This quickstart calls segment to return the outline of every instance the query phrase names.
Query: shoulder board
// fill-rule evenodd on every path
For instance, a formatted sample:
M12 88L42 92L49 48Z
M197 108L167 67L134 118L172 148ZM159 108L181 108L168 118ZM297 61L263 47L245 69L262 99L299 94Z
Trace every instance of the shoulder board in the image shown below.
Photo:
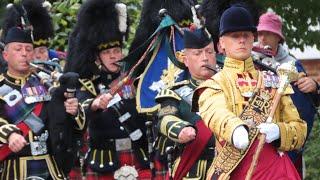
M79 79L79 81L82 85L83 88L88 91L95 96L97 96L97 92L96 91L94 85L92 81L88 79Z
M193 95L192 100L192 111L194 112L198 112L199 110L199 106L198 101L200 96L205 89L209 88L213 90L217 93L221 92L222 91L222 87L217 83L221 82L222 79L220 71L220 72L215 75L214 74L214 78L211 78L202 83L199 87L197 87Z
M179 87L180 88L174 90L180 97L184 98L189 96L193 94L194 90L195 89L193 89L189 86L187 85L186 85Z
M177 89L181 87L189 84L189 81L188 80L184 80L184 81L177 82L172 86L168 88L173 90Z
M170 89L164 89L162 90L161 90L155 98L155 99L157 102L161 99L166 98L171 98L175 99L179 101L181 100L181 96L180 98L178 94L177 96L177 93Z

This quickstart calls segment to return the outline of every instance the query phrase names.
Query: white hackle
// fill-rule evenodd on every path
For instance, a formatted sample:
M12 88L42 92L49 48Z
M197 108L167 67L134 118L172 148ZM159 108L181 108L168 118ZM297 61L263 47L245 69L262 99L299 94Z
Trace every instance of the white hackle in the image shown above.
M125 4L121 3L117 3L115 6L116 10L117 8L118 14L119 26L119 30L121 33L125 33L127 30L127 8Z

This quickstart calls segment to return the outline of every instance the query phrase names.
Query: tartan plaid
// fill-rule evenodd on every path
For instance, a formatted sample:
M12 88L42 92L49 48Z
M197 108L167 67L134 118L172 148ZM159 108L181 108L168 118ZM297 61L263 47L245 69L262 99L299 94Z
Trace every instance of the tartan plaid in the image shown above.
M73 167L69 174L69 178L67 179L72 180L82 180L81 168L78 166L74 167Z
M119 158L120 166L128 165L131 166L135 166L138 172L138 179L141 180L150 180L151 178L151 171L148 169L141 169L142 166L140 164L135 156L132 149L128 151L122 151L118 152L119 154ZM110 180L114 179L113 177L113 173L110 173L102 174L94 172L89 168L88 167L86 176L87 180Z
M168 179L168 173L166 165L165 165L159 161L157 160L156 159L154 164L155 168L155 177L152 179L157 180L164 180Z
M25 119L32 111L34 109L35 103L31 104L27 104L24 102L24 98L23 98L18 102L12 107L11 107L6 104L5 107L5 112L8 114L6 114L10 120L10 123L15 124L16 124L20 121ZM46 92L46 88L43 87L37 78L30 78L26 83L21 89L22 96L24 96L28 95L27 91L26 89L30 87L37 87L37 92L38 90L40 94L45 94Z
M21 100L14 105L15 106L10 107L9 105L5 104L4 109L5 107L6 116L7 114L8 118L10 121L9 123L13 124L17 124L20 121L26 118L26 116L30 114L34 108L35 106L35 104L26 104L24 101L24 99L21 99Z

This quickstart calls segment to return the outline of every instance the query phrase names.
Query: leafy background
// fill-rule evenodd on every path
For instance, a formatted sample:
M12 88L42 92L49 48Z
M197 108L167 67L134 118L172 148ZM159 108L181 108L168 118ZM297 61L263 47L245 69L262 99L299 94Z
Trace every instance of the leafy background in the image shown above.
M284 28L283 30L286 37L286 42L290 49L294 47L303 50L306 45L315 46L320 50L320 0L261 0L256 2L266 11L270 7L283 18L284 24ZM53 1L51 0L52 5L51 14L54 21L56 34L53 39L52 48L63 50L67 50L67 45L68 35L76 21L76 15L79 8L84 0L61 0ZM320 129L320 122L318 117L315 122L314 127L309 140L306 145L305 153L306 169L306 180L320 179L320 145L319 141ZM127 4L131 21L131 26L128 44L125 45L127 49L130 43L134 35L136 27L138 23L142 4L142 0L124 0L121 1ZM5 9L5 5L9 2L13 2L8 0L0 0L0 25Z
M283 18L284 24L283 30L286 38L286 42L290 49L294 47L303 50L306 45L315 46L320 50L320 1L318 0L256 0L258 5L265 11L269 8L271 8ZM52 7L51 11L55 24L56 35L53 41L52 47L61 50L65 50L67 45L67 38L76 20L76 14L81 4L84 0L48 0L52 3ZM142 4L142 0L120 0L128 5L129 13L131 21L131 31L128 43L130 43L133 37L138 21ZM0 0L0 24L1 22L3 13L5 10L5 6L8 2L12 2L12 0Z

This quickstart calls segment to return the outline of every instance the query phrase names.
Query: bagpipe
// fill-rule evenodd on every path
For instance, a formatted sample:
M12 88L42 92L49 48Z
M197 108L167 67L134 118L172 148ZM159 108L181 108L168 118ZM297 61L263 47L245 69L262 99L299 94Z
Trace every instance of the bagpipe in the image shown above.
M135 79L137 75L137 69L150 53L152 53L160 44L162 39L168 37L164 37L164 33L163 35L161 31L168 30L168 28L174 28L172 27L173 25L176 30L178 27L176 23L175 23L169 15L165 14L165 10L160 10L161 15L164 15L163 19L157 29L146 41L127 56L121 60L125 62L129 60L130 59L138 59L138 60L135 64L131 64L126 67L125 68L123 73L116 79L110 84L110 89L104 92L106 93L110 93L111 95L115 95L123 86L125 84L129 81ZM174 59L177 63L178 61L174 54L169 54L169 56L174 56ZM138 57L138 55L142 52L140 51L144 51L142 56ZM180 28L179 30L178 28L179 33L183 33ZM182 62L178 65L182 66ZM170 38L174 38L172 35ZM160 37L161 35L161 39L159 39ZM170 39L165 39L168 40Z
M29 64L32 70L32 75L38 78L40 81L47 89L50 94L54 91L57 86L58 86L60 77L63 75L62 72L57 71L48 69L43 66L45 64L49 64L49 62L35 61L33 61L29 63ZM53 63L49 65L55 65L57 64Z
M183 31L173 19L168 15L166 10L162 9L159 13L162 19L158 27L148 39L136 49L129 54L128 58L138 59L140 60L133 67L139 64L143 61L147 62L146 68L143 71L139 76L139 80L137 88L137 110L141 113L151 113L157 110L159 106L155 101L155 96L163 89L177 82L187 79L190 76L184 64L179 60L178 55L184 48L183 43ZM141 51L144 51L140 59L139 58L134 56L137 54L142 54Z
M80 88L79 75L73 72L69 72L62 74L59 67L57 63L51 62L40 62L34 61L29 64L37 70L32 73L37 77L38 77L43 84L48 88L52 98L48 104L49 108L48 116L49 120L48 125L48 129L51 135L50 138L50 145L52 154L55 158L56 162L61 169L66 173L70 171L76 158L76 153L79 147L77 139L78 140L82 138L81 132L74 129L74 117L66 112L65 108L63 104L66 99L76 97L76 89ZM51 71L41 66L43 64L47 64L56 68L53 69L58 69L58 71Z

